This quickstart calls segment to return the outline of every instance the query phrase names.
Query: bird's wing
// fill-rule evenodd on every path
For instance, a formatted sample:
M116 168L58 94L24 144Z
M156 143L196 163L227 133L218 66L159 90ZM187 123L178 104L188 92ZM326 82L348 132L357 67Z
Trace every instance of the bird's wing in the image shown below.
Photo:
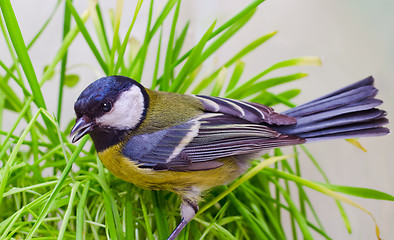
M215 114L204 114L199 121L200 125L198 135L186 146L182 152L184 156L191 160L193 164L201 162L206 162L225 157L256 153L276 147L303 143L304 139L289 135L285 135L278 132L263 124L254 124L242 119L226 114L217 113ZM174 163L179 159L175 158Z
M221 113L233 116L242 119L246 120L252 123L263 123L279 125L291 125L297 122L295 118L274 112L273 108L260 104L256 103L230 99L210 96L197 95L193 97L195 97L201 101L206 112Z
M182 158L182 161L177 162L179 166L188 166L192 164L191 159L183 158L181 155L182 150L198 135L199 127L199 122L196 118L185 123L155 132L142 134L133 136L129 139L123 148L123 154L139 164L140 167L145 167L160 170L169 169L170 162L175 158Z
M137 135L132 137L126 144L123 150L123 154L132 160L138 162L140 167L145 167L152 168L156 170L175 170L179 171L192 170L204 170L216 168L223 164L216 159L226 157L254 153L267 149L280 146L302 143L303 139L291 136L281 134L265 125L253 123L247 120L230 115L221 113L206 113L199 117L179 125L168 128L154 133Z

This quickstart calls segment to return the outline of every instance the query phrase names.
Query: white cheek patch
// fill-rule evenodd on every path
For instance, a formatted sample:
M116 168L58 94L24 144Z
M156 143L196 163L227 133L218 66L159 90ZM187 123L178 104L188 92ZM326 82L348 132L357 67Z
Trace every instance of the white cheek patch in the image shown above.
M130 89L120 94L119 98L115 102L111 111L96 119L97 123L104 126L109 126L121 130L131 129L138 125L142 117L144 109L144 97L139 87L134 85Z

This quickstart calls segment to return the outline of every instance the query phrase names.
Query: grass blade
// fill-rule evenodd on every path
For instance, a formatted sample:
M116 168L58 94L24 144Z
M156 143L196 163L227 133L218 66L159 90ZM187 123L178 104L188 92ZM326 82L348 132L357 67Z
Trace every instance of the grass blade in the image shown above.
M25 74L28 81L34 97L34 101L38 107L46 109L46 105L38 82L37 77L30 58L20 29L14 12L11 4L10 0L1 0L0 5L11 40Z
M345 140L355 146L360 149L364 152L367 152L367 149L364 148L359 141L356 140L358 139L345 139Z
M264 226L265 227L260 226L265 222L262 223L257 221L254 216L247 208L244 204L235 197L233 193L230 193L229 196L231 200L237 208L237 209L241 214L245 220L248 224L247 226L251 229L256 239L274 239L274 237L270 234L269 229Z
M79 30L80 30L78 26L74 26L69 32L64 39L61 46L60 47L54 58L50 64L47 68L42 77L40 83L40 85L42 85L52 76L56 66L61 60L67 51L69 47L79 32ZM90 14L90 11L85 11L81 18L84 23L88 18Z
M29 43L27 46L27 49L29 49L33 46L35 42L41 35L44 31L48 25L52 20L55 15L56 12L62 1L63 0L58 0L53 10L46 21L45 21L43 25L37 33Z
M195 70L190 73L184 81L182 86L178 92L183 94L187 92L188 91L190 86L194 81L202 68L202 67L200 64Z
M163 31L161 29L158 45L156 59L155 67L153 76L152 81L151 89L155 90L158 83L158 79L157 79L159 67L160 61L161 52L162 34Z
M238 187L244 182L248 180L254 176L263 169L268 166L278 161L280 161L288 158L291 156L285 155L283 156L278 157L274 157L267 159L266 159L250 170L235 182L223 192L219 195L206 204L197 212L196 217L201 214L209 208L215 204Z
M78 203L76 217L76 239L84 239L84 234L83 234L85 231L85 238L86 236L86 228L84 231L84 218L85 220L84 213L84 209L86 205L87 197L90 185L90 181L87 181L85 184L83 191Z
M127 76L130 76L138 81L141 79L144 67L144 65L149 45L153 36L158 28L153 31L150 30L152 20L153 12L153 0L151 0L151 3L149 11L149 15L147 24L146 28L146 32L143 44L133 61L130 63L130 67L126 73ZM165 18L169 12L169 11L165 13L165 11L172 1L168 1L166 6L161 13L156 23L158 23L158 22L160 18L164 13L165 15L164 19ZM171 7L172 8L173 4ZM159 26L161 25L156 25Z
M380 231L375 218L374 217L371 212L370 212L366 209L357 203L348 198L343 195L323 186L323 185L312 182L297 176L293 175L273 169L266 169L265 171L280 177L286 179L299 183L305 186L325 194L335 199L349 204L363 211L369 215L371 217L375 224L376 235L379 240L380 238ZM366 191L369 193L365 195L365 190L364 192L365 196L369 195L370 191ZM355 193L354 189L350 192ZM358 189L357 193L360 194L360 192ZM391 196L389 199L393 198Z
M73 153L69 160L58 181L50 196L42 210L37 220L31 229L26 238L26 240L28 240L32 239L34 235L45 218L51 209L56 199L56 198L64 184L67 176L70 172L73 164L82 150L88 139L88 136L86 136L81 139L79 144L77 148Z
M232 76L226 90L226 93L232 90L236 86L239 81L244 69L245 63L240 60L237 60Z
M213 32L211 38L215 37L217 35L223 31L225 29L226 29L231 26L240 19L251 12L251 11L255 11L255 10L261 3L265 1L266 0L256 0L254 1L242 10L229 20L226 22L216 30Z
M325 182L329 184L330 182L327 176L322 169L319 164L309 151L307 149L304 145L300 145L301 148L308 157L310 159L322 176L324 178ZM336 203L341 214L342 218L349 233L351 232L351 228L349 219L345 212L345 211L341 203L337 200L336 199Z
M217 78L213 89L212 88L211 96L219 96L221 91L223 88L226 78L227 72L227 68L223 68L219 73Z
M295 219L297 222L300 229L303 234L303 238L306 239L312 240L314 238L313 237L310 231L307 223L305 218L303 216L298 210L295 204L289 195L287 191L280 186L276 179L272 179L272 180L278 188L282 194L289 206L290 212L291 210L291 217ZM293 231L295 235L296 233L297 232ZM296 235L292 236L296 238Z
M242 91L252 85L259 79L271 72L277 69L287 67L299 65L297 66L320 66L321 62L319 58L315 57L302 57L300 58L292 59L283 61L275 64L258 74L254 77L243 84L238 88L237 87L236 91ZM230 93L227 95L231 96L236 94L235 93Z
M21 71L18 58L13 46L12 41L9 36L7 28L5 23L3 20L3 18L0 18L0 26L6 43L13 62L13 64L10 69L12 69L12 71L16 70L17 74L19 79L23 79L22 75L22 71ZM7 82L8 80L8 78L6 78L2 81Z
M209 56L220 48L227 41L245 25L251 18L254 14L256 10L257 9L253 9L253 10L249 12L244 16L237 21L225 32L221 35L213 42L207 48L201 55L198 60L196 64L197 65L199 65L206 60ZM227 67L232 64L233 64L233 62L230 62L224 66Z
M135 22L137 18L138 14L143 2L143 0L139 0L137 3L133 17L133 19L129 27L125 37L121 46L119 50L119 54L115 69L114 73L116 73L118 72L120 67L123 63L125 50L130 37L131 32L133 28Z
M170 92L177 92L180 88L182 86L183 82L182 82L191 71L196 67L195 64L196 61L200 55L209 37L212 32L216 22L214 22L206 32L193 50L188 59L182 68L180 72L173 82L169 89Z
M69 199L69 203L66 211L63 218L62 224L59 231L58 240L59 240L63 239L70 217L74 202L74 199L78 188L80 184L80 182L76 182L72 187Z
M93 0L90 0L90 11L92 14L92 19L95 27L96 33L98 36L99 43L105 59L107 63L110 62L110 47L109 45L105 27L103 19L101 12L100 6L97 1Z
M6 102L5 103L5 107L16 112L20 112L23 106L23 104L15 93L9 85L0 80L0 89L2 93L6 98L5 97ZM7 105L8 103L8 107Z
M252 11L255 11L258 5L259 5L266 0L256 0L253 2L229 20L225 22L225 23L212 33L208 40L212 39L213 38L229 27L231 26L240 19ZM182 62L190 55L193 50L194 49L191 49L179 59L178 60L175 64L175 66L176 66Z
M6 71L7 75L11 77L11 78L15 80L15 82L19 85L22 90L24 95L27 97L31 96L31 94L26 88L24 85L23 81L15 76L9 68L0 60L0 66ZM5 80L8 78L4 77L6 78L1 79L1 84L6 86L9 87L9 86L4 83L8 82ZM3 89L5 88L3 87L2 87Z
M299 95L301 91L302 90L296 89L292 89L278 94L273 94L265 90L260 94L250 100L251 102L255 102L268 106L272 106L281 103L291 108L296 106L296 105L290 102L291 99Z
M145 222L145 229L147 233L147 236L149 240L154 240L154 238L152 232L152 228L149 220L149 216L148 215L146 206L142 198L140 198L140 202L143 214L144 224Z
M156 21L154 25L150 31L149 35L146 35L149 37L149 41L150 40L159 28L161 26L162 26L167 16L175 5L178 0L169 0L166 4ZM151 3L151 7L153 4L153 0Z
M162 197L161 196L161 192L156 191L152 191L151 194L153 202L152 201L153 206L154 216L156 223L157 228L159 237L159 239L166 239L169 235L170 234L167 220L167 215L165 209L166 209L165 204Z
M180 0L178 0L178 3L174 14L170 33L167 47L167 51L165 61L163 77L160 83L160 90L164 91L168 89L171 83L171 81L173 77L173 70L172 66L173 56L173 49L174 45L175 31L179 14L180 4Z
M373 189L345 186L337 185L326 183L315 182L315 183L325 187L336 192L339 192L359 197L371 199L381 200L394 201L394 196L390 195L390 194Z
M299 79L307 76L307 74L303 73L296 73L298 74L293 74L285 76L272 78L263 81L250 85L243 85L226 95L230 98L240 99L245 98L261 91L272 87Z
M188 21L177 39L175 42L174 49L173 48L172 58L173 56L172 62L175 62L179 55L185 40L186 35L188 31L190 22Z
M93 174L92 175L97 181L100 185L102 189L105 207L106 228L110 233L111 239L120 239L120 240L124 239L124 235L119 213L116 202L115 197L109 185L104 172L104 168L100 160L97 157L97 163L99 170L99 175Z
M249 44L240 51L224 64L223 67L229 67L238 60L271 38L277 33L275 32L268 34L261 37ZM194 94L198 94L210 84L215 77L216 77L220 70L220 67L218 70L213 73L208 77L199 82L192 92Z
M57 118L60 124L62 107L63 92L65 79L66 75L67 55L67 50L61 62L60 78L58 100ZM68 6L69 1L66 1L65 12L64 12L63 33L63 40L67 34L70 30L71 20L71 14L70 9Z
M110 54L111 59L109 63L109 72L111 75L115 73L114 70L114 64L115 54L119 47L118 45L119 43L119 30L122 13L123 8L124 0L117 0L117 1L114 18L114 28L113 33L114 31L112 45L110 53L111 55Z
M53 18L59 6L60 6L61 0L58 0L53 10L46 21L45 21L43 25L38 32L39 33L36 33L32 40L31 40L27 46L28 51L29 50L44 31ZM18 61L15 56L15 59L14 56L14 52L13 52L10 47L10 52L14 61L14 65L9 69L12 70L16 70L18 73L19 78L21 79L21 75L19 69L17 65ZM0 22L3 33L6 39L7 45L9 45L9 40L5 33L5 29L3 21L3 19L1 19ZM5 79L2 80L7 81L9 77L12 77L8 71L7 74L4 78Z
M0 185L0 206L3 199L6 185L10 176L11 176L11 168L13 165L16 158L18 152L23 142L33 125L36 121L39 115L42 110L40 108L33 117L21 135L17 143L14 147L12 151L10 156L1 170L2 170L2 177Z
M132 185L130 182L127 187L127 195L125 200L126 214L126 228L125 226L126 232L126 239L129 240L134 240L135 238L135 221L133 212L132 199L133 201L132 189Z
M24 206L19 210L21 211L16 212L16 214L12 216L9 223L7 227L3 232L3 233L0 237L0 239L6 239L7 235L12 229L14 226L16 222L21 216L23 212L24 212L26 207Z
M101 55L87 30L84 24L85 20L84 21L82 16L81 18L73 6L70 0L66 0L67 6L70 10L71 14L72 14L77 25L80 31L84 37L87 43L95 57L104 72L104 73L108 75L110 73L107 65L103 59ZM92 9L89 9L89 14L91 10Z

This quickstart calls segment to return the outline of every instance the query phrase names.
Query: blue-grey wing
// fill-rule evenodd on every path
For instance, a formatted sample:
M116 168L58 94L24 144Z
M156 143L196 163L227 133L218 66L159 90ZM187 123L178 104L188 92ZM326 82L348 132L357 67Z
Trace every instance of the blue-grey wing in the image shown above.
M243 119L230 115L219 113L206 113L200 117L179 125L153 133L134 136L128 141L123 150L123 154L132 160L138 162L140 167L148 167L157 170L176 170L180 171L191 170L204 170L216 168L223 164L216 159L226 157L254 153L267 149L280 146L302 143L303 139L291 136L281 134L267 126L262 124L255 124Z
M273 108L260 104L256 103L224 98L200 95L194 96L201 101L206 112L222 113L228 115L232 116L249 121L249 122L258 124L263 123L279 125L291 125L297 122L295 118L278 113L274 112Z
M187 166L191 165L191 160L182 156L182 151L185 147L198 134L199 126L198 120L192 120L185 123L152 133L142 134L131 137L127 142L123 148L123 154L139 164L140 167L146 167L163 170L170 168L168 167L175 164L171 163L176 161L175 166Z
M229 115L219 113L215 114L205 114L200 120L200 126L198 135L184 148L183 152L193 163L210 161L219 158L255 153L256 153L276 147L299 144L304 142L304 139L294 136L282 134L272 129L268 126L263 124L255 124L245 120Z
M123 150L123 154L138 163L140 167L146 167L158 170L202 170L216 168L223 164L216 159L227 157L259 152L263 150L286 145L301 144L304 140L297 137L281 134L269 127L270 124L277 125L290 125L296 123L296 119L291 117L274 112L272 108L260 104L216 97L197 95L196 98L200 100L205 112L201 117L191 120L185 123L152 133L134 136L129 139Z

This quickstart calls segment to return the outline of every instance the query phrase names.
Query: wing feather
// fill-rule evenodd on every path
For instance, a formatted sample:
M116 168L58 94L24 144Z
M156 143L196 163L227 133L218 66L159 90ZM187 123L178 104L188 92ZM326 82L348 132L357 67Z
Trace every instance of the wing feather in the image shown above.
M133 136L129 139L123 148L123 154L127 157L136 162L142 167L151 167L160 166L160 168L167 168L169 164L174 158L178 157L186 145L197 135L199 122L197 120L193 120L180 125L152 133ZM182 158L182 161L177 161L178 166L187 166L191 164L190 160L186 158Z
M162 130L157 132L132 136L125 145L123 151L124 155L135 161L142 167L146 167L158 170L172 170L176 171L197 170L203 170L215 168L221 166L221 162L215 160L226 157L255 153L275 147L303 143L304 139L294 136L281 134L268 126L271 123L276 125L287 124L293 124L296 119L276 113L270 108L259 104L221 98L204 96L195 96L202 102L206 112L202 115L185 123Z
M296 123L296 119L292 117L277 113L271 108L257 103L248 102L237 100L218 97L207 96L199 95L194 96L201 101L205 110L208 112L212 112L221 113L237 117L237 118L244 119L250 122L255 123L264 123L280 125L290 125Z
M220 114L202 119L198 135L187 145L183 151L191 160L192 162L208 161L224 157L260 152L266 149L287 145L292 145L302 143L304 140L300 138L281 134L265 125L250 124L246 119L244 123L231 124L223 124L223 119L227 119L226 122L230 122L234 117L229 115Z

